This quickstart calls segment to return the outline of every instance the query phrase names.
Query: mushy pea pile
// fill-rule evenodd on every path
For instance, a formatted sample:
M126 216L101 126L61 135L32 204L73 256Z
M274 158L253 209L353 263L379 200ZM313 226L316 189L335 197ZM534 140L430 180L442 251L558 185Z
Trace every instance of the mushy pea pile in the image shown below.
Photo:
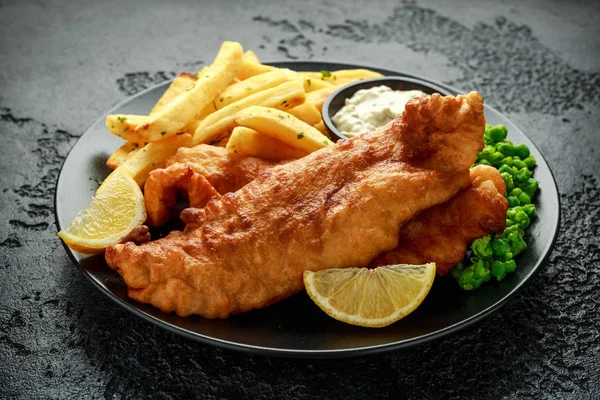
M508 129L503 125L486 125L484 136L485 147L478 155L475 165L483 164L492 166L498 169L506 184L506 190L504 194L507 199L509 207L507 212L506 229L500 234L491 234L473 241L471 248L470 257L457 265L452 270L452 274L459 284L465 290L472 290L477 288L483 283L488 281L493 277L500 281L509 273L516 269L515 257L527 247L525 239L525 232L536 212L536 206L532 204L532 200L538 188L538 181L532 177L532 169L536 164L535 158L531 155L528 147L524 144L516 145L506 139Z

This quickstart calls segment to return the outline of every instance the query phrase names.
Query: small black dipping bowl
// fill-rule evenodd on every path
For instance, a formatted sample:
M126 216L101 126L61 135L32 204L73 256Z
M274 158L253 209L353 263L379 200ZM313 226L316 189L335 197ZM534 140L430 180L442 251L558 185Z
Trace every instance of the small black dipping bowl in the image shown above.
M358 90L372 88L372 87L384 85L389 87L393 90L400 90L404 91L413 90L420 90L428 94L439 93L443 95L452 95L449 91L426 81L412 78L387 76L388 77L369 79L353 82L338 89L329 96L324 103L322 110L323 121L326 127L331 134L332 140L337 141L337 140L347 138L336 127L331 118L345 105L345 100L352 97Z

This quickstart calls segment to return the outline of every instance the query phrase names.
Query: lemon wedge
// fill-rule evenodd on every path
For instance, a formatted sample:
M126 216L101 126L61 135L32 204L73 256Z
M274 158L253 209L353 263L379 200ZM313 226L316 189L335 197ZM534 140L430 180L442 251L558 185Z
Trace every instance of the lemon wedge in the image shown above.
M391 324L411 313L422 303L429 291L434 281L436 270L435 262L422 265L411 265L403 264L380 267L373 269L362 268L330 269L316 272L304 271L304 281L307 293L317 306L334 319L354 325L365 327L383 327Z
M69 226L58 233L59 237L72 249L78 252L86 254L100 253L109 246L115 243L134 228L140 225L145 221L146 217L143 195L138 185L133 178L117 169L110 174L97 191L90 204L80 212Z

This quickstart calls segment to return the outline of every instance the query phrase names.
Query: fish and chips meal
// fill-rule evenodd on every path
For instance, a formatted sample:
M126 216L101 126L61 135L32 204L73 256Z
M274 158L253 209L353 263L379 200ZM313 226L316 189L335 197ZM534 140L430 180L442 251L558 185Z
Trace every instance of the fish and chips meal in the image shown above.
M386 326L409 314L422 303L437 276L452 275L464 290L473 290L492 278L500 280L516 269L515 256L526 248L525 231L536 211L531 201L539 186L530 171L536 163L526 146L510 143L505 126L486 126L483 100L477 91L455 96L417 93L404 94L402 105L392 104L368 121L369 129L357 128L350 137L333 143L321 117L323 103L337 88L358 80L383 76L367 69L309 72L294 71L262 64L252 51L244 51L239 43L225 41L212 64L201 69L197 74L183 73L177 76L148 115L109 115L106 119L107 130L126 141L106 162L114 171L102 182L90 204L59 235L71 249L85 254L105 252L107 265L120 274L132 299L181 316L197 315L207 318L222 318L271 305L305 289L312 300L326 313L343 322L368 327ZM159 238L155 230L177 217L186 227ZM358 121L366 112L355 102L346 121ZM187 206L177 216L173 211L184 200ZM378 91L390 97L387 88Z

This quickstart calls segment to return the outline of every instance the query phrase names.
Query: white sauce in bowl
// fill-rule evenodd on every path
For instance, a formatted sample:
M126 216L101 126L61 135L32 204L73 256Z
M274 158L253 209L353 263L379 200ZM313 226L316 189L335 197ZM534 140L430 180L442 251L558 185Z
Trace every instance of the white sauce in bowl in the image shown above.
M403 112L406 104L410 99L420 96L426 96L427 94L419 90L403 91L395 91L386 86L382 85L368 89L363 89L356 92L352 97L345 100L345 105L331 118L337 128L344 136L351 137L373 130L390 122Z

